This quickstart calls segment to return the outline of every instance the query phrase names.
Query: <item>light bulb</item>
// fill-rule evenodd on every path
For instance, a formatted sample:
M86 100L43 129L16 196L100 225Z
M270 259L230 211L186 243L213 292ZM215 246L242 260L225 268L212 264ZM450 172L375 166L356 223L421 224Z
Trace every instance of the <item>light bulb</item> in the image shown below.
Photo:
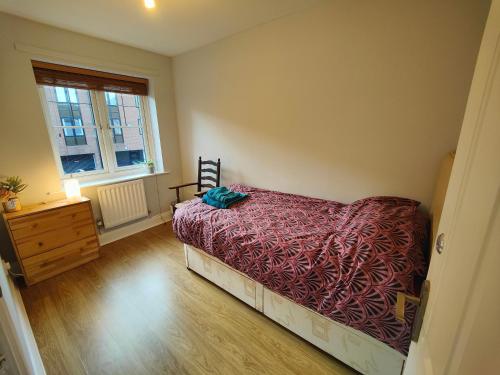
M155 5L155 0L144 0L144 4L147 9L151 9L155 8L156 4Z

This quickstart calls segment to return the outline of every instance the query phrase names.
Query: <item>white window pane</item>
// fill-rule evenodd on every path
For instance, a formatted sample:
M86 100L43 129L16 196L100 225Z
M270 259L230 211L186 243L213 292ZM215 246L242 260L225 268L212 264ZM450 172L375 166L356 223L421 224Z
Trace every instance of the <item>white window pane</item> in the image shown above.
M74 94L71 102L60 102L59 97L61 94L61 89L63 94L67 89L60 87L44 86L44 91L47 103L50 125L53 126L94 126L95 124L94 113L90 98L90 93L88 90L78 89L72 89ZM73 103L76 98L77 102Z
M105 92L109 121L112 126L116 126L120 125L125 126L142 126L143 123L142 118L142 114L140 104L140 97L136 95L127 94L111 93ZM110 100L112 96L114 99Z
M116 158L116 167L123 167L136 165L140 165L146 161L146 154L144 140L142 132L140 128L126 128L121 128L121 135L123 138L123 142L119 143L117 142L113 143L114 150Z
M57 151L60 156L62 167L65 174L71 174L85 172L102 170L103 166L97 133L95 128L52 128L55 135Z
M75 89L77 100L78 103L83 104L91 104L90 93L90 91L85 89Z
M115 93L111 92L106 92L105 95L106 99L106 103L109 105L115 105L115 107L118 103L117 102L117 97Z
M68 91L71 104L72 103L79 103L76 91L74 88L68 88Z
M89 90L47 86L43 86L48 112L48 118L54 142L55 150L59 157L64 174L74 174L102 170L104 169L97 130L95 126L94 113L90 94Z
M59 102L67 102L65 90L65 88L61 87L55 87L55 91L57 100Z
M72 120L68 118L63 118L61 119L63 126L72 126L73 124Z
M133 106L135 107L125 107L124 114L124 119L125 119L124 123L128 126L142 126L141 115L140 108Z

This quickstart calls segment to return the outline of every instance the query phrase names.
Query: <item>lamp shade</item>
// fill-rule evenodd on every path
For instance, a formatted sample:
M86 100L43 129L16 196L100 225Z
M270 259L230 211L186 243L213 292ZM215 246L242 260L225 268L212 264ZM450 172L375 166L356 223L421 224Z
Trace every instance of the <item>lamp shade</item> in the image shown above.
M64 189L68 200L78 200L81 198L81 194L79 182L77 179L69 179L64 181Z

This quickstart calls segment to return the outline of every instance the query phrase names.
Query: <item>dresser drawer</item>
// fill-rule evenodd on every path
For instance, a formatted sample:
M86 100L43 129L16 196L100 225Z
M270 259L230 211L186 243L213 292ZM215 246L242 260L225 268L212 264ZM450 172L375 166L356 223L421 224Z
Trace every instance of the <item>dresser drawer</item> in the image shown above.
M99 247L96 236L80 240L41 254L27 258L22 261L28 284L32 284L51 277L55 275L97 258Z
M89 204L84 203L52 210L23 217L9 220L9 226L14 240L16 241L21 240L27 237L38 235L48 231L60 228L65 228L79 222L91 219L92 217Z
M44 232L36 236L24 238L20 240L15 241L20 258L23 259L39 254L43 253L49 250L60 247L66 244L80 240L87 237L94 236L95 238L95 229L91 217L88 220L65 227Z

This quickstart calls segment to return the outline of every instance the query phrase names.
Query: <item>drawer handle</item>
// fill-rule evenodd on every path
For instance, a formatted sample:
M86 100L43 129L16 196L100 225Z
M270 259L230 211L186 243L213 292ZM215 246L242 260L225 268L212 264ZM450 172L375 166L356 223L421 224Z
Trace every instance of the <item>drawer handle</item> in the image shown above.
M43 246L43 242L38 242L38 246L41 247Z
M76 216L76 214L74 213L70 216L73 218L77 217Z
M62 257L57 259L49 261L45 261L39 266L42 267L46 267L51 265L52 264L58 263L60 261L64 259L64 257Z
M84 257L88 255L93 253L94 251L94 249L86 250L86 249L82 247L81 249L80 247L80 256Z
M32 226L32 229L36 229L38 227L38 223L34 223Z

